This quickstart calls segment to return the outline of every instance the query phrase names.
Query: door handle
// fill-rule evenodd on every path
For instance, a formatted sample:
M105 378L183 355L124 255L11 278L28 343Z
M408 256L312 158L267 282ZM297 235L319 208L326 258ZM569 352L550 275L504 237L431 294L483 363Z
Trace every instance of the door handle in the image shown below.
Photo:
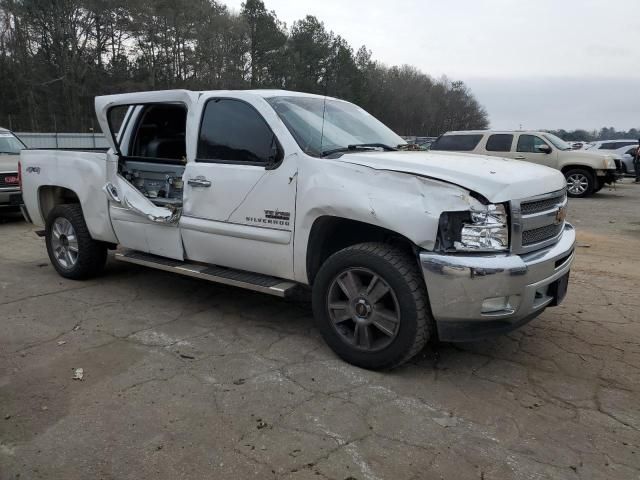
M519 156L515 156L514 159L521 160L527 159L525 158L527 157L520 155Z
M197 176L197 177L189 179L187 183L191 186L196 187L210 187L211 185L211 181L207 180L205 177L201 176Z

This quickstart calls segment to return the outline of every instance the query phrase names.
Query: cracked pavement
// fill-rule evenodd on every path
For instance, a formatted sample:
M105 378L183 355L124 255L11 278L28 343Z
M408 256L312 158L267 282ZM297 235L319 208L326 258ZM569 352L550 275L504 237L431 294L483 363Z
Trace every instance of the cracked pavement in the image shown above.
M89 282L68 281L56 275L33 228L15 217L0 222L0 320L0 479L190 479L213 478L305 479L640 479L640 187L627 182L612 190L605 189L592 199L570 201L569 219L578 227L579 248L566 301L514 333L478 343L430 345L408 365L388 373L371 372L353 367L336 358L314 328L309 305L230 288L110 260L105 275ZM84 380L72 380L76 367L84 370Z

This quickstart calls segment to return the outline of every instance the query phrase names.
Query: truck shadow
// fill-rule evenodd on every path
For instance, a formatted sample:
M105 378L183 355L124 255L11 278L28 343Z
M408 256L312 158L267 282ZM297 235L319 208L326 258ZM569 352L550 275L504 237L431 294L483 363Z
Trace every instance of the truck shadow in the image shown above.
M0 209L0 224L17 223L24 222L24 218L20 212L3 212Z

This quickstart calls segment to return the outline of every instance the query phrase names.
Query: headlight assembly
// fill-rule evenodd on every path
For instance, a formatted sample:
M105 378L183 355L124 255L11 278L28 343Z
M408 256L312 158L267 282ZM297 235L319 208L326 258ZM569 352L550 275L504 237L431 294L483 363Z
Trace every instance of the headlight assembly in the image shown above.
M465 212L446 212L441 215L438 241L440 248L447 251L484 252L507 251L509 246L509 232L507 212L505 206L501 204L495 205L491 204Z

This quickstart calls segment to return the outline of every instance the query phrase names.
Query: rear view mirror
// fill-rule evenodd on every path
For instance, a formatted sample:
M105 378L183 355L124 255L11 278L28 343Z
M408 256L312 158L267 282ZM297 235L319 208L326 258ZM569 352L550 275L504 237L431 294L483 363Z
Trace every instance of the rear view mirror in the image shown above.
M541 153L549 154L552 151L550 146L545 144L544 145L540 145L536 147L537 151Z

